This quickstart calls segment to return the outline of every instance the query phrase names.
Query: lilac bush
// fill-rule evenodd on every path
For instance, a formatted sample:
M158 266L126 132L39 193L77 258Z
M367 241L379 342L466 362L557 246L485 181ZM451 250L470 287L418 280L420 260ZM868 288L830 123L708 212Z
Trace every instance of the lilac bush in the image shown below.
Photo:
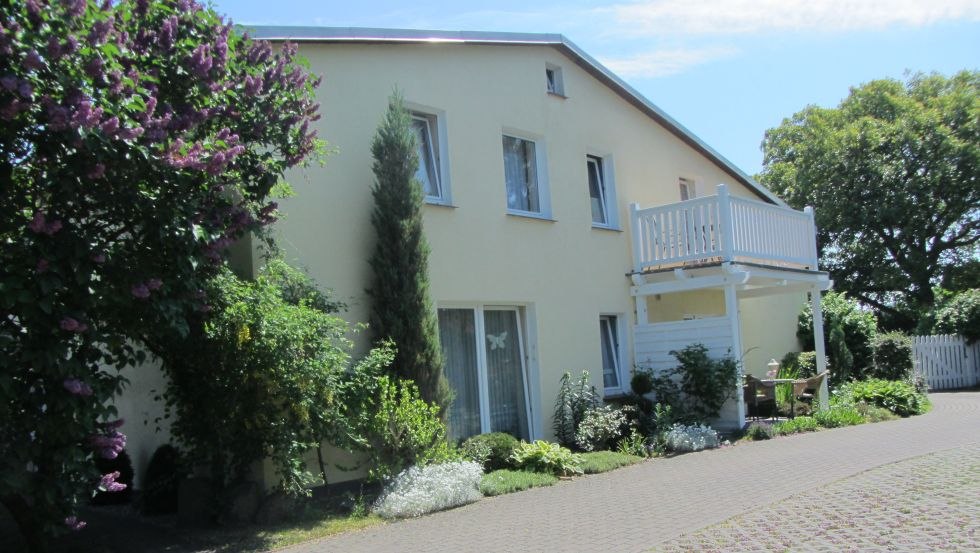
M0 6L0 236L0 470L0 500L16 518L32 549L42 549L44 535L83 527L75 508L102 483L90 456L114 454L125 443L110 400L126 382L120 370L144 360L138 343L147 342L160 328L187 330L187 316L210 310L203 282L220 267L230 244L247 232L258 231L276 219L276 204L267 198L286 170L317 153L320 145L310 125L317 117L313 94L317 82L296 63L294 46L284 45L280 50L238 34L229 22L192 0L128 0L98 3L84 0L28 0Z

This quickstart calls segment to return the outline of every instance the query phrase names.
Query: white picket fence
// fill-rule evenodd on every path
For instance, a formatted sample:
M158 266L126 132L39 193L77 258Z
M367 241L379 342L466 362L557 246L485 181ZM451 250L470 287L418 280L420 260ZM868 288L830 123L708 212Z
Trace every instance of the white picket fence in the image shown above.
M913 356L916 368L925 378L931 390L939 390L970 387L980 384L980 342L969 345L963 336L955 335L932 335L930 336L912 336Z

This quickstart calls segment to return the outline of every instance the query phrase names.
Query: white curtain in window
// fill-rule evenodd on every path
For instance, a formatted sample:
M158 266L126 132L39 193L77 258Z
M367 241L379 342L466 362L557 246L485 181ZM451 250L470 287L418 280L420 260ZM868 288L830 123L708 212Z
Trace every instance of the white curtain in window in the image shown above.
M416 177L422 184L423 190L426 196L435 197L441 196L435 156L435 147L432 142L432 132L429 120L417 116L413 121L412 128L416 137L416 144L419 163L416 173Z
M475 324L475 313L473 309L439 309L438 314L440 335L446 376L456 396L448 412L448 428L450 438L456 440L481 433L480 402L479 398L477 346Z
M506 432L525 440L529 440L524 378L524 365L517 310L491 310L487 309L484 316L486 337L487 367L490 413L490 432Z
M607 222L605 192L602 171L602 162L599 158L591 157L587 157L587 165L592 213L592 219L593 223L606 224Z
M535 143L531 141L509 136L503 136L503 149L508 208L521 211L540 212L537 184Z
M616 326L616 317L604 316L600 318L601 347L602 351L603 373L604 388L618 388L620 384L618 335Z

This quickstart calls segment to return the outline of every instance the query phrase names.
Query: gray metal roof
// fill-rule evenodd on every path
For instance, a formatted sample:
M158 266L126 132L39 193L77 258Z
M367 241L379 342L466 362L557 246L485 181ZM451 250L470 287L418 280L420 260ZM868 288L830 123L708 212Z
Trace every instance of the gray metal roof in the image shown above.
M240 29L245 30L253 38L275 41L326 43L373 43L377 44L420 43L447 43L540 46L551 46L563 53L578 65L687 144L704 155L724 170L730 173L741 183L766 200L782 206L787 206L782 200L736 166L599 62L561 34L463 31L446 31L342 27L282 26L263 26L241 25Z

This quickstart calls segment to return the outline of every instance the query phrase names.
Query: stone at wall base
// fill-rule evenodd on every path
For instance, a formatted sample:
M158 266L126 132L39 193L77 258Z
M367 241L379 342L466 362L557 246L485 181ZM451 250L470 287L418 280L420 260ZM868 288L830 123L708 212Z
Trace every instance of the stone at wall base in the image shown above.
M255 519L258 524L276 524L295 519L298 514L302 511L304 502L307 499L303 497L292 497L288 496L282 492L278 491L270 494L266 497L258 511Z
M212 507L214 503L214 498L210 478L193 477L181 480L178 487L177 523L179 527L198 527L211 525L213 521Z

